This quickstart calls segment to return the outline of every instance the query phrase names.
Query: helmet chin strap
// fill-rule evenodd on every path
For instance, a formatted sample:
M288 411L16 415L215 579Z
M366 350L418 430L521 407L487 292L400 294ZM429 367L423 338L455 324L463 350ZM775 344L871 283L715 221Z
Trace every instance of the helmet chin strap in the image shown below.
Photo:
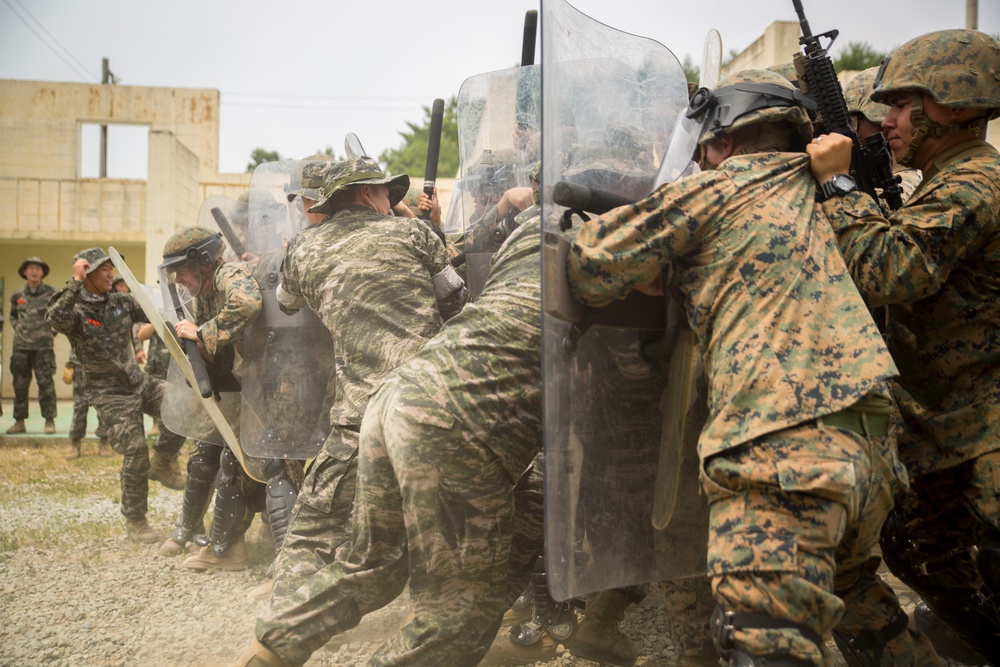
M911 123L914 127L913 135L905 153L897 162L905 166L913 166L912 161L917 150L927 137L940 138L958 132L971 129L977 138L984 135L989 116L974 118L966 122L943 125L929 118L924 111L923 94L913 93L910 114Z

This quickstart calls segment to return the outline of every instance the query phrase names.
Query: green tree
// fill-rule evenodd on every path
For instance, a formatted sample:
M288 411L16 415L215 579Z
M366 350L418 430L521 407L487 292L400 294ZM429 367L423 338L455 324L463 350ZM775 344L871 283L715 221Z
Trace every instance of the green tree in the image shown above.
M256 167L263 163L279 161L282 159L277 151L269 151L257 146L250 154L251 161L247 165L246 171L249 173L253 172Z
M423 106L424 116L421 124L406 122L407 130L399 132L403 142L398 148L384 150L378 157L378 161L388 174L398 175L405 174L422 179L425 171L431 118L431 107ZM441 141L438 164L438 174L444 177L451 177L458 173L459 161L457 115L457 96L452 96L445 105L442 121Z
M700 78L700 67L694 63L692 58L690 55L686 55L681 65L688 83L698 83Z
M867 42L848 42L833 61L836 72L847 71L861 71L880 64L882 60L887 53L877 50Z

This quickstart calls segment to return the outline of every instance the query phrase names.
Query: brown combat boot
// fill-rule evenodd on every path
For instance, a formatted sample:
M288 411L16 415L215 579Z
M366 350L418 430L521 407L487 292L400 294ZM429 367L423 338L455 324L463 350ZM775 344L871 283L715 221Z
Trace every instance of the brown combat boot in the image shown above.
M16 434L22 434L26 432L25 423L23 419L18 419L12 426L7 429L6 433L11 435Z
M82 447L81 440L77 439L72 439L74 440L70 440L70 450L65 459L68 460L73 460L81 458L82 454Z
M126 522L128 537L132 542L143 544L150 544L158 542L160 538L157 535L151 528L145 518L139 519L127 519Z
M179 465L176 456L172 457L154 451L150 464L147 476L149 480L159 482L164 486L173 490L183 490L185 487L185 480L180 471Z
M254 640L250 646L233 662L226 667L291 667L277 655L257 640Z
M185 560L182 565L186 568L200 571L211 570L237 571L247 569L248 565L247 554L244 537L232 543L229 547L221 556L216 555L211 544L203 547L194 555Z
M44 429L44 434L55 434L56 430L55 424L53 419L46 419Z
M575 639L569 650L575 656L602 663L607 663L621 667L632 667L637 659L637 653L628 637L621 632L618 625L623 618L625 611L632 603L619 591L611 589L601 592L595 601L587 607L585 615L578 628Z
M101 437L98 448L98 455L103 457L104 456L109 456L113 454L113 451L110 446L109 441L107 437Z
M257 601L266 600L270 598L273 588L273 579L268 579L267 581L251 589L246 595L247 599L253 601Z

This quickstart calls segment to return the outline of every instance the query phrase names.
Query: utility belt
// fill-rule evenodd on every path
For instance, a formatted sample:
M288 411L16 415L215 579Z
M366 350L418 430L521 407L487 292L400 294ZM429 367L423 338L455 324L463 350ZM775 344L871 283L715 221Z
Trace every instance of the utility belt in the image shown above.
M889 424L894 410L891 399L883 393L874 391L867 394L854 404L837 412L814 419L819 426L829 426L853 432L865 438L884 438L888 436L889 430Z

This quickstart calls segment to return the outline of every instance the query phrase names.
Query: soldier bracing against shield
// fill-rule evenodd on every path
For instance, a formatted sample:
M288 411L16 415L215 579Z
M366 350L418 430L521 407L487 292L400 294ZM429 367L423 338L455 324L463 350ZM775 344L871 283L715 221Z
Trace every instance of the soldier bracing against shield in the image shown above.
M362 615L388 604L409 584L413 608L408 622L371 657L371 664L422 664L473 665L479 663L497 630L503 611L523 588L541 547L540 479L530 477L530 466L541 446L539 223L536 210L535 219L524 224L497 258L490 281L477 304L469 304L414 356L392 371L367 406L360 436L357 491L351 523L350 545L340 550L338 558L301 585L295 614L257 624L259 639L236 664L299 665L332 637L358 624ZM520 574L508 583L508 569Z
M113 449L124 457L120 475L122 496L121 505L130 540L152 544L160 539L146 521L149 478L180 479L177 457L185 438L163 431L157 440L150 460L144 434L143 413L158 417L165 386L144 373L136 362L132 342L132 323L146 321L145 314L131 295L112 291L114 268L108 254L100 247L85 249L74 257L73 276L48 304L47 320L53 329L67 336L80 360L89 397L108 429L108 438Z
M311 613L312 595L322 593L323 572L334 560L334 551L344 540L356 482L358 433L370 393L393 368L416 352L465 304L466 289L450 265L443 244L423 220L395 217L390 213L406 192L409 179L404 175L387 179L373 159L363 156L321 166L323 178L319 202L307 210L328 216L326 220L303 230L287 243L278 300L289 313L308 306L317 313L333 337L336 366L336 398L330 412L332 431L308 472L296 503L291 526L277 560L270 608L257 624L260 635L279 628L294 641L298 627Z
M828 658L825 643L839 624L850 632L870 631L876 640L857 650L870 653L871 664L936 664L937 658L925 637L912 635L894 593L867 565L895 493L905 487L906 478L888 428L891 405L884 383L897 372L874 323L851 280L830 229L815 202L816 187L805 154L788 152L809 142L812 132L804 98L787 80L772 72L752 70L736 75L710 95L700 163L709 170L661 187L646 199L585 222L571 249L567 274L574 293L582 303L600 307L641 287L656 292L662 270L673 265L672 286L682 293L687 316L704 357L709 386L710 414L699 443L703 488L711 508L708 562L716 604L711 625L719 651L733 665L822 665Z
M55 432L54 419L57 413L54 379L56 365L53 345L54 333L46 321L46 306L56 290L42 281L49 272L49 266L38 257L29 257L19 266L18 275L27 281L25 285L11 293L9 319L14 335L9 368L15 393L13 415L16 422L6 430L7 434L25 433L25 421L28 415L28 396L32 373L35 378L38 390L38 400L42 415L45 420L44 433L51 434Z
M164 245L161 279L183 288L191 299L195 322L183 319L174 325L178 338L196 341L216 390L232 375L237 354L241 354L246 328L261 314L262 302L259 285L242 265L222 262L224 244L220 234L201 227L191 227L174 234ZM182 509L174 534L161 547L161 553L168 555L183 552L186 544L200 527L214 487L216 498L213 522L199 552L183 562L184 567L197 570L214 569L233 570L246 569L247 563L244 535L257 511L269 511L266 485L251 479L229 447L199 441L188 462L188 477ZM293 496L302 466L275 459L265 466L269 483L288 488ZM287 526L287 517L272 517L270 525L273 534ZM275 535L275 544L280 546L282 535Z
M823 204L859 290L872 306L889 306L888 346L901 372L893 384L893 395L900 410L899 453L911 476L911 491L887 519L882 538L882 558L897 577L920 594L928 607L986 660L1000 664L1000 500L1000 295L1000 155L984 139L987 122L1000 114L1000 40L974 30L946 30L919 36L896 49L883 63L870 98L890 106L881 126L898 164L921 170L923 180L902 207L885 217L870 197L852 188L849 176L850 141L839 135L821 136L808 147L817 181L828 186L833 194ZM918 605L917 626L934 622Z

